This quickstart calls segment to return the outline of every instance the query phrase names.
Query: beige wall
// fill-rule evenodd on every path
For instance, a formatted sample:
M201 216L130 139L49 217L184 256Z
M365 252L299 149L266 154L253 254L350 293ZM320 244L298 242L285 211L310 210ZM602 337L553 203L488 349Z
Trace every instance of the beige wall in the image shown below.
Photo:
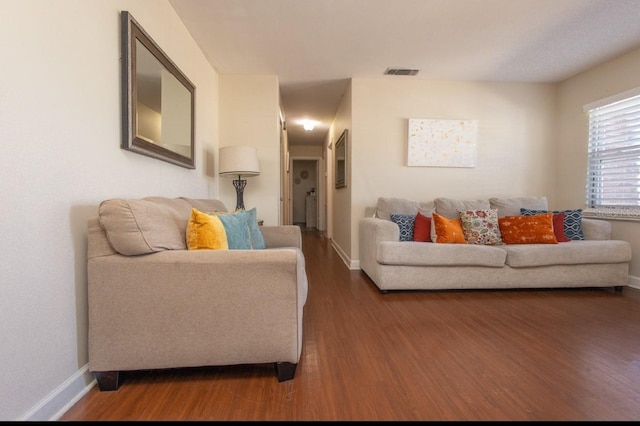
M554 127L556 96L555 85L548 84L494 83L414 80L403 77L391 79L352 79L352 129L350 139L351 162L350 177L351 213L346 210L347 201L340 200L334 208L338 218L345 221L335 239L341 238L343 233L351 234L348 245L343 246L353 269L358 267L358 221L363 215L366 207L375 205L378 197L398 197L419 200L428 200L438 197L471 199L497 196L546 195L552 203L555 197ZM477 164L472 168L407 167L407 132L409 118L459 119L478 120Z
M588 130L588 116L583 109L584 105L640 86L640 48L570 79L559 85L557 154L556 152L558 181L557 200L559 206L568 205L584 206L585 198ZM632 245L633 258L630 269L633 286L640 286L640 221L621 221L611 220L613 237L629 241Z
M2 239L0 246L2 296L0 300L0 375L2 382L0 395L0 420L46 420L54 417L94 379L87 370L86 220L96 214L101 200L120 197L162 196L217 197L218 178L211 172L218 145L218 77L167 0L111 0L89 1L65 0L0 0L0 30L2 66L0 84L0 232ZM196 169L192 170L120 149L120 26L119 12L127 9L196 87Z
M280 171L281 167L280 152L279 84L276 75L219 75L220 103L220 123L219 134L220 146L239 145L253 146L258 150L260 176L248 177L244 195L244 204L247 209L256 207L259 219L264 220L264 225L275 225L279 224ZM223 178L220 183L220 198L230 210L236 207L236 191L230 178Z

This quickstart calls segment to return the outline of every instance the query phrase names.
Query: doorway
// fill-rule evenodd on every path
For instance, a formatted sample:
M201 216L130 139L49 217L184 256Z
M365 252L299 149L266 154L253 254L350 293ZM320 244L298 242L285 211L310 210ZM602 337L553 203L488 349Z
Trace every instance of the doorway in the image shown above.
M292 159L290 183L291 187L291 211L292 223L299 226L304 229L320 229L319 220L319 161L316 159Z

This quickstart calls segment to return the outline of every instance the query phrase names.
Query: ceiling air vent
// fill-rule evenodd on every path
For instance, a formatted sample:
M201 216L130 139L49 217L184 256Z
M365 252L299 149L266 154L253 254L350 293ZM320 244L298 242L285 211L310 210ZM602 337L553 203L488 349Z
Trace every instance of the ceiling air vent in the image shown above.
M415 75L420 71L416 69L396 68L387 68L385 72L383 73L386 75L405 75L411 76Z

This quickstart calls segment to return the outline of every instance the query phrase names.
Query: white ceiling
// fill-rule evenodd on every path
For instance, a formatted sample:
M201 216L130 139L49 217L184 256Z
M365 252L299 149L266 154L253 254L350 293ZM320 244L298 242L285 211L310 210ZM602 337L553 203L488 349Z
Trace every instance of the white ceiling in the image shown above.
M221 74L269 74L278 76L290 145L321 145L350 77L409 79L526 82L558 82L640 46L640 0L169 0L214 68ZM384 76L387 67L419 69L417 76ZM299 123L305 117L319 122L314 131L306 133Z

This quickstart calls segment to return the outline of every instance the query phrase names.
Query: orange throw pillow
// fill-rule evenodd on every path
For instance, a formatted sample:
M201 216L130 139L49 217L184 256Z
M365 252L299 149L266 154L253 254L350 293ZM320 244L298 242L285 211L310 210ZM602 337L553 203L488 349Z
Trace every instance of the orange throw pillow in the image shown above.
M437 237L436 239L436 243L455 243L466 244L460 219L449 219L434 212L432 218L434 222Z
M558 244L553 227L553 212L529 216L508 216L498 219L502 239L505 244Z

